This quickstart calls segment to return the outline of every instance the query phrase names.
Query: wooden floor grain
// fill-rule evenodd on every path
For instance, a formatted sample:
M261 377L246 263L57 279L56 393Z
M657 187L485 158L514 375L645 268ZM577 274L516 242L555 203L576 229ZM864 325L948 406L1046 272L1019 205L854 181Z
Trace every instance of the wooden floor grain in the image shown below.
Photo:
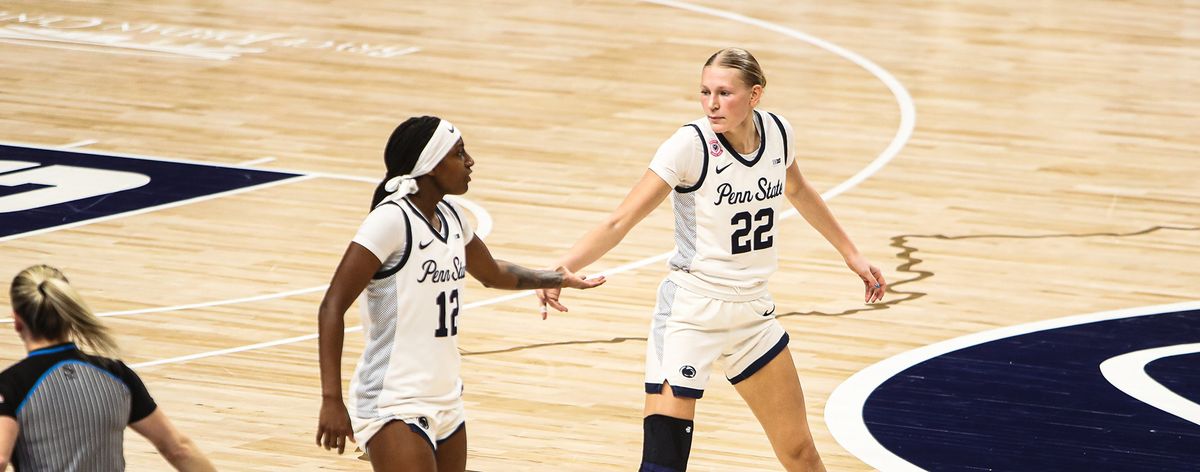
M821 190L829 190L869 166L902 131L901 105L880 79L848 59L770 27L786 27L863 56L894 77L912 95L917 125L893 161L829 202L860 248L885 271L893 289L883 306L863 306L859 283L828 245L798 217L780 223L780 270L771 283L805 389L813 432L830 471L870 470L830 437L822 412L832 389L859 369L907 350L981 330L1083 313L1196 299L1200 264L1200 117L1200 7L1194 2L939 2L703 2L699 5L770 24L747 23L649 1L458 1L423 3L168 0L107 2L15 1L0 5L0 141L50 147L94 139L84 150L177 159L302 172L315 177L244 193L0 242L0 275L40 262L61 266L97 312L160 308L312 289L293 296L108 318L131 365L315 334L320 292L367 208L388 133L408 115L437 114L459 125L478 166L468 199L484 207L494 225L486 240L496 256L534 267L547 265L617 204L673 129L701 115L696 93L700 64L721 46L744 46L759 56L769 81L762 107L783 114L796 126L801 170ZM472 308L460 318L472 471L631 470L639 459L642 359L654 289L666 271L659 261L614 275L602 290L565 295L572 312L540 321L532 296ZM370 470L352 453L340 457L313 446L319 392L314 338L274 346L138 368L159 404L224 470ZM699 405L692 471L781 470L760 428L728 383L714 379ZM671 251L672 218L664 205L591 270L611 269ZM144 440L129 435L129 470L161 470L167 466ZM25 355L15 334L0 336L0 360L9 363ZM343 366L347 378L362 347L361 334L349 333ZM471 283L466 302L485 302L506 294ZM80 45L101 35L125 35L119 43Z

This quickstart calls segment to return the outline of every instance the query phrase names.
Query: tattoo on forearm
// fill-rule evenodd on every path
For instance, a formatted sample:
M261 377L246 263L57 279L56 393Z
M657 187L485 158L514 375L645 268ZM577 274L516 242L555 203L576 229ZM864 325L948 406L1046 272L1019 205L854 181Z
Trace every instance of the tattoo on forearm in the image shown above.
M554 288L562 287L563 275L555 271L549 270L534 270L509 263L505 269L516 278L516 289Z

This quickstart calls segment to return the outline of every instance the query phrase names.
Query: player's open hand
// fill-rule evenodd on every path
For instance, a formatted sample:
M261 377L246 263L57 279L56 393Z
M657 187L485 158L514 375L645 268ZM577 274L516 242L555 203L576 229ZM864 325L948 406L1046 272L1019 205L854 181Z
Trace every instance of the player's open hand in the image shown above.
M320 410L318 430L316 437L316 442L319 447L323 447L327 450L336 448L339 454L343 453L347 444L347 439L354 442L353 431L348 413L345 406L340 399L330 399L322 399L322 405Z
M567 288L584 289L588 289L596 287L605 283L606 279L604 276L599 276L590 278L586 276L581 276L574 273L562 266L555 269L555 271L563 275L563 281L562 286Z
M592 277L580 276L561 266L554 270L563 275L562 287L581 289L588 289L596 287L606 282L605 276ZM559 302L559 298L561 294L561 288L548 288L544 289L538 289L534 291L538 298L540 311L544 320L548 315L548 307L553 307L556 311L565 312L569 311L567 307Z
M846 260L848 267L858 275L862 280L865 288L865 294L864 301L867 303L874 303L882 300L887 288L887 284L880 269L867 261L865 257L859 255Z

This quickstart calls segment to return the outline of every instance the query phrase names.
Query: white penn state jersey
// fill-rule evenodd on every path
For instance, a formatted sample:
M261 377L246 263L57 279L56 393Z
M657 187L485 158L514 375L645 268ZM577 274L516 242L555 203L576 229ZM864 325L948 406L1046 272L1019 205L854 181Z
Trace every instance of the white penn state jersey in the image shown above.
M761 138L759 148L747 156L740 155L723 136L714 132L707 118L696 120L682 127L660 147L649 168L674 188L673 197L676 251L669 261L669 278L681 286L715 298L729 300L747 300L760 297L767 292L767 279L777 268L776 239L778 214L785 206L786 168L792 164L795 155L790 124L772 113L754 110L753 119Z
M462 302L466 269L465 246L473 237L472 228L455 206L444 201L437 203L436 214L440 222L440 231L435 231L429 221L406 198L382 204L369 214L353 241L368 249L383 262L359 300L366 343L350 386L349 412L357 418L375 418L415 407L442 407L458 401L461 395L460 358L456 342L457 320Z

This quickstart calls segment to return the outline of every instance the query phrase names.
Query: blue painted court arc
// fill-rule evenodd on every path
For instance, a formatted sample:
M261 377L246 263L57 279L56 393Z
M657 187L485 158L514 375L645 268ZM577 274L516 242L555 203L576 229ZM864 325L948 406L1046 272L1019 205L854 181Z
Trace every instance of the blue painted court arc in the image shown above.
M1113 386L1100 372L1099 365L1108 359L1133 351L1200 342L1200 309L1098 321L1016 335L956 350L918 363L883 382L868 397L861 412L868 430L884 448L918 467L932 471L1177 471L1200 470L1200 426L1137 400ZM1188 354L1159 359L1147 364L1146 371L1154 380L1192 402L1200 403L1200 355Z

